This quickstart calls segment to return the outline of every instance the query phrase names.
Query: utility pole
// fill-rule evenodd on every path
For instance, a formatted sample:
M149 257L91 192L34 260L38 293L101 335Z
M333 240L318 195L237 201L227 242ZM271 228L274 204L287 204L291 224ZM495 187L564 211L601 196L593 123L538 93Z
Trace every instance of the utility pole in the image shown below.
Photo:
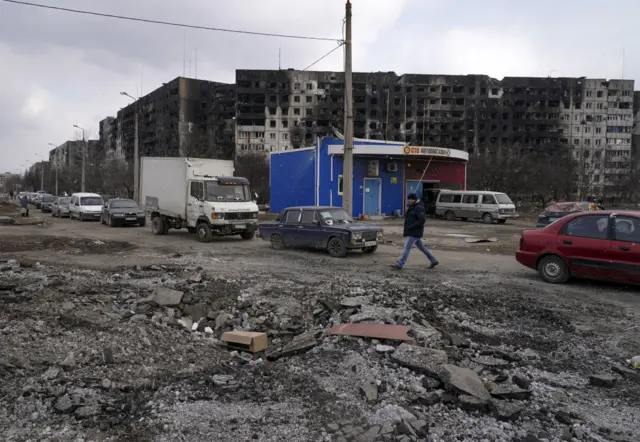
M346 2L345 29L345 72L344 76L345 80L345 104L344 127L343 177L343 191L342 206L350 216L353 212L353 145L354 141L353 132L353 93L352 70L352 19L351 2L348 0Z

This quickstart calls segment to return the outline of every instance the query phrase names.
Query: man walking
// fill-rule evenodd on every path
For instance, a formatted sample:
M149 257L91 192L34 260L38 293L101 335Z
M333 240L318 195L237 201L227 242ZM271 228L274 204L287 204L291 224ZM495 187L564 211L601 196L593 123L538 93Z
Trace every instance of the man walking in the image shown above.
M407 196L408 203L408 207L405 214L403 237L406 238L403 252L401 258L392 267L398 270L403 268L409 255L411 250L414 245L426 256L431 263L429 269L436 267L439 263L433 254L425 246L422 241L426 216L424 204L418 199L416 194L412 193Z
M26 195L23 195L21 199L20 197L20 201L22 209L21 208L22 216L25 217L29 217L29 209L27 197Z

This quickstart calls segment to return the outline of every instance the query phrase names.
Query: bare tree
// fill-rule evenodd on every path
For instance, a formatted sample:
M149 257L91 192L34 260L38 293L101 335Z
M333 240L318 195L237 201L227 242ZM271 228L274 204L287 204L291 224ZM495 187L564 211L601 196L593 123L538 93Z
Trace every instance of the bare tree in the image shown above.
M270 172L269 159L264 153L258 152L249 152L236 158L235 165L235 175L246 178L250 181L252 190L259 194L258 200L262 203L268 202L270 197L269 193L270 185L269 180Z

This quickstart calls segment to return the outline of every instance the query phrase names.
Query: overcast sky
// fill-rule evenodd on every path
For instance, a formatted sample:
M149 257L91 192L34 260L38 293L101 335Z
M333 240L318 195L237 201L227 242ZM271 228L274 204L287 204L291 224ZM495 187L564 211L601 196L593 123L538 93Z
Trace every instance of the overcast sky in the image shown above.
M92 138L98 138L98 120L115 113L128 102L118 94L123 90L133 95L145 94L183 73L183 58L186 62L186 76L196 76L194 56L197 49L197 78L233 83L235 69L278 69L278 49L282 49L282 68L303 68L334 47L334 43L259 37L178 28L72 14L0 2L0 172L17 172L25 163L38 161L38 153L48 157L49 143L57 144L78 137L72 125L84 127ZM640 4L635 0L603 1L587 0L484 0L353 0L354 71L394 71L398 73L486 74L499 78L506 76L584 76L600 78L638 78L640 74L640 46L636 34L640 16ZM344 0L245 0L236 2L212 0L32 0L37 3L123 15L206 26L337 38L341 38ZM342 49L315 66L316 70L342 70Z

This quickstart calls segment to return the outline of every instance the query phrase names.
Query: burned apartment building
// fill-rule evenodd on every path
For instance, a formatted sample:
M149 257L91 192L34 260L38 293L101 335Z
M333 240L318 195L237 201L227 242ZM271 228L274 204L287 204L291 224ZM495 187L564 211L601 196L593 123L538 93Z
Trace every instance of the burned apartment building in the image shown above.
M139 156L186 156L206 158L231 159L234 153L235 95L235 85L188 78L178 77L120 110L114 123L116 135L115 142L115 151L129 162L133 161L136 109L139 117Z
M99 141L107 156L112 157L120 157L123 155L121 147L117 142L117 136L118 122L115 117L107 117L99 122Z
M354 133L356 138L402 141L412 144L465 150L471 154L508 149L534 151L546 154L570 148L576 158L580 157L590 170L594 193L601 193L613 185L626 171L623 160L630 154L633 119L633 80L613 80L578 78L524 77L508 77L498 80L485 75L436 75L414 74L397 75L393 72L353 73ZM240 154L251 151L277 152L312 145L317 137L333 134L335 129L342 133L344 113L344 74L339 72L299 72L290 70L236 70L237 100L236 152Z
M70 168L77 168L81 167L83 150L84 150L84 141L80 140L75 140L71 141L67 141L49 151L49 161L52 166L52 168L60 170ZM94 151L98 149L100 143L96 140L90 140L87 142L89 151ZM89 153L87 157L89 159Z

